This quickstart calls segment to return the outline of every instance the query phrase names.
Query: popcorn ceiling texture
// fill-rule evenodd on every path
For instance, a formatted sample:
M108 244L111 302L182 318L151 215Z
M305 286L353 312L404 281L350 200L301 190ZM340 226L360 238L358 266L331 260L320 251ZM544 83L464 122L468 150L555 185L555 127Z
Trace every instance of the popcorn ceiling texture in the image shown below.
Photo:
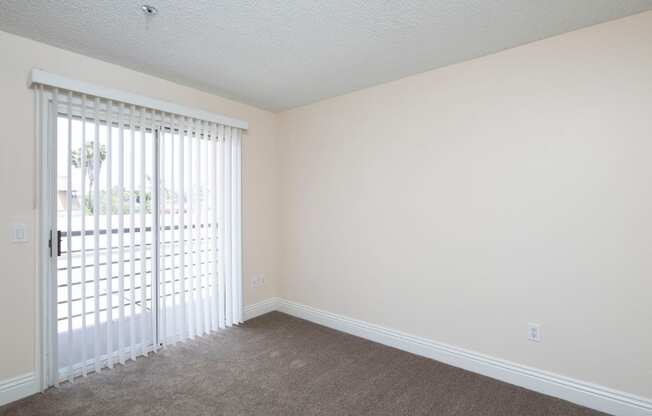
M159 15L149 19L142 14L139 3L131 0L97 1L78 0L58 1L8 1L0 1L0 29L161 77L264 108L279 111L473 58L576 29L652 9L652 0L559 0L537 1L509 0L407 0L393 1L371 0L287 1L223 0L219 1L153 0L149 3L159 8Z

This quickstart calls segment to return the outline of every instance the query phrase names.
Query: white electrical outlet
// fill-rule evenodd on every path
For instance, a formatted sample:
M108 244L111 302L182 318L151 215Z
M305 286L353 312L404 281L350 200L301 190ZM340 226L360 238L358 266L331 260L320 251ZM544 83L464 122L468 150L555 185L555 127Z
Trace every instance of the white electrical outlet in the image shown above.
M541 328L539 324L533 323L528 323L528 340L535 342L541 342Z
M252 287L257 287L261 286L265 284L265 280L264 275L260 275L256 274L257 275L253 275L252 280Z

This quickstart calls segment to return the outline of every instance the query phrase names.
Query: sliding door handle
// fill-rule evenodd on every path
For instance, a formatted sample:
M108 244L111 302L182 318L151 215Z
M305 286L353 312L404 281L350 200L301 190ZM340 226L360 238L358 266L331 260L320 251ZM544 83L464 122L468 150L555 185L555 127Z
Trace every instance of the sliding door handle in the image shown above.
M62 252L61 250L62 240L62 231L57 230L57 257L61 256Z

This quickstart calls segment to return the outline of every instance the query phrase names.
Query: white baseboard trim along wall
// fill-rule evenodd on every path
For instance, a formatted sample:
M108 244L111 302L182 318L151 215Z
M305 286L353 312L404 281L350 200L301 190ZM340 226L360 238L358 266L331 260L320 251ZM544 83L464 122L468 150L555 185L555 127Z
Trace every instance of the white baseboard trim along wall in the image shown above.
M510 362L405 333L279 298L271 298L244 308L246 320L274 311L278 311L337 330L425 357L535 391L618 416L652 416L652 400L552 373ZM34 372L24 375L0 381L0 406L39 392L38 380Z
M0 406L31 395L39 392L39 385L35 373L31 373L5 380L0 380Z
M245 307L244 313L244 317L245 321L256 317L279 309L280 298L270 298L251 305Z
M422 356L531 390L555 397L617 416L652 416L652 400L552 373L510 362L405 333L279 298L272 298L245 308L245 318L250 319L268 312L275 310L331 328L412 353Z

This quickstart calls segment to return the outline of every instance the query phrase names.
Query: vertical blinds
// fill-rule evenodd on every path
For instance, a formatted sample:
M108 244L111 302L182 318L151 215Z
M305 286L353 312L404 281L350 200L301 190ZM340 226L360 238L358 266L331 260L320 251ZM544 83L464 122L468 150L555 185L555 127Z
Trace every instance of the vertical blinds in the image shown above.
M174 343L199 336L242 322L241 148L242 128L210 119L199 118L129 102L50 85L33 79L36 94L39 131L55 154L50 160L58 169L49 184L56 192L51 213L52 230L59 238L53 238L54 253L52 278L46 282L46 350L49 364L46 385L50 385L127 361Z

